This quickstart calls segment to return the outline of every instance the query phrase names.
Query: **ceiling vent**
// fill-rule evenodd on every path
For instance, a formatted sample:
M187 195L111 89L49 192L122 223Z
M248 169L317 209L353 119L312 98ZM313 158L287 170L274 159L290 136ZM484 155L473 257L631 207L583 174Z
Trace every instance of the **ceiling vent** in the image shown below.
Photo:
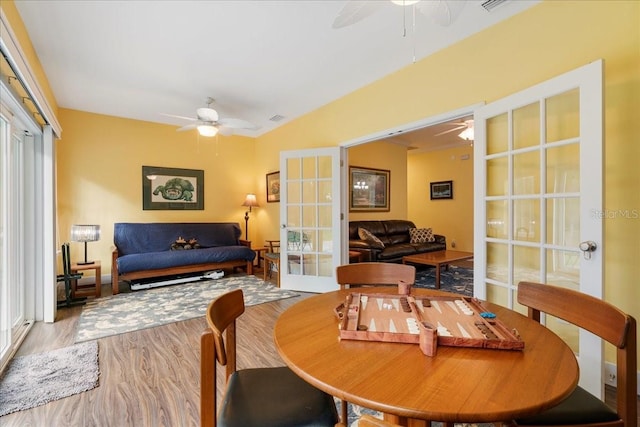
M280 120L284 119L284 116L277 114L268 119L274 122L282 121Z
M491 12L496 8L507 2L509 0L485 0L481 5L483 8L489 12Z

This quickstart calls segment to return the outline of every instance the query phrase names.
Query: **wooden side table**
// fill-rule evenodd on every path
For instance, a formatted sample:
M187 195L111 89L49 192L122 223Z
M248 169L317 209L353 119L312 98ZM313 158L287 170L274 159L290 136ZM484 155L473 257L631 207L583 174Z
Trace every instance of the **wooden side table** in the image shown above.
M91 270L95 270L95 285L90 284L78 285L77 280L73 280L71 293L72 297L92 296L99 297L101 296L101 261L95 261L90 264L82 264L72 263L71 268L71 272L74 273L80 271Z

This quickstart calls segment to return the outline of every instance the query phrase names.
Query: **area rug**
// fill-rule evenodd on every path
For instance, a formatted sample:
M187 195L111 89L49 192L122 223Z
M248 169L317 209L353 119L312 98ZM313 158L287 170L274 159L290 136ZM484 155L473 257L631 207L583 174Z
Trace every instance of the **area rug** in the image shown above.
M203 280L195 282L120 294L111 297L99 298L89 302L84 306L79 320L75 342L81 342L148 328L204 316L206 308L211 300L229 290L242 288L246 307L276 300L298 296L295 292L276 288L253 276L236 276L216 280Z
M473 296L473 269L454 265L450 265L448 269L442 267L440 281L442 290L461 294L467 296ZM415 286L421 288L435 289L435 267L416 265L416 277Z
M382 419L383 417L381 412L359 406L360 405L348 404L348 427L358 427L358 419L365 414ZM462 427L492 427L495 425L491 423L468 424L470 423L456 423L455 426ZM338 399L334 398L338 412L341 413L340 410L342 402ZM431 427L442 427L444 423L436 422L432 422Z
M98 345L96 341L91 341L47 352L18 357L12 360L0 380L0 416L46 404L46 403L86 391L95 388L98 384L99 373L98 354Z

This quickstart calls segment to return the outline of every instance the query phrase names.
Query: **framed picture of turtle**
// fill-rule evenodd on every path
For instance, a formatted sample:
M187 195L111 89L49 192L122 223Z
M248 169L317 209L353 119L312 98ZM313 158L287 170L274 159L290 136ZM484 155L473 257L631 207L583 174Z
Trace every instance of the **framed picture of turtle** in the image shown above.
M159 167L153 166L142 166L142 190L143 210L204 210L204 170L199 170Z

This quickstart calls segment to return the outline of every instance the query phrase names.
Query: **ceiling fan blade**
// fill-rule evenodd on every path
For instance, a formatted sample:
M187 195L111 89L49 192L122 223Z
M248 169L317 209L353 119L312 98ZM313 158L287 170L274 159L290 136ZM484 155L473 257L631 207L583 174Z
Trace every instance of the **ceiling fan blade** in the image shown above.
M197 109L197 115L200 120L205 121L209 121L213 122L218 120L219 117L217 111L211 108L206 107L202 107Z
M247 129L254 130L259 129L255 125L247 121L241 119L229 118L218 119L218 123L224 127L235 129Z
M196 129L198 125L197 123L193 123L195 124L191 124L178 128L177 131L179 132L186 131L194 129Z
M337 29L345 27L356 23L375 13L383 4L384 2L377 1L357 0L348 0L345 5L334 20L332 28Z
M434 135L434 136L438 136L453 132L466 128L468 126L465 124L461 124L463 125L458 125L457 127L444 131Z
M466 0L421 0L416 6L420 12L431 19L436 23L442 26L448 26L457 18L466 4Z
M218 126L218 131L220 135L225 136L230 136L234 134L234 129L230 127L224 126Z
M168 117L177 118L190 121L196 121L197 119L195 118L183 116L175 115L171 114L159 113L161 115Z

